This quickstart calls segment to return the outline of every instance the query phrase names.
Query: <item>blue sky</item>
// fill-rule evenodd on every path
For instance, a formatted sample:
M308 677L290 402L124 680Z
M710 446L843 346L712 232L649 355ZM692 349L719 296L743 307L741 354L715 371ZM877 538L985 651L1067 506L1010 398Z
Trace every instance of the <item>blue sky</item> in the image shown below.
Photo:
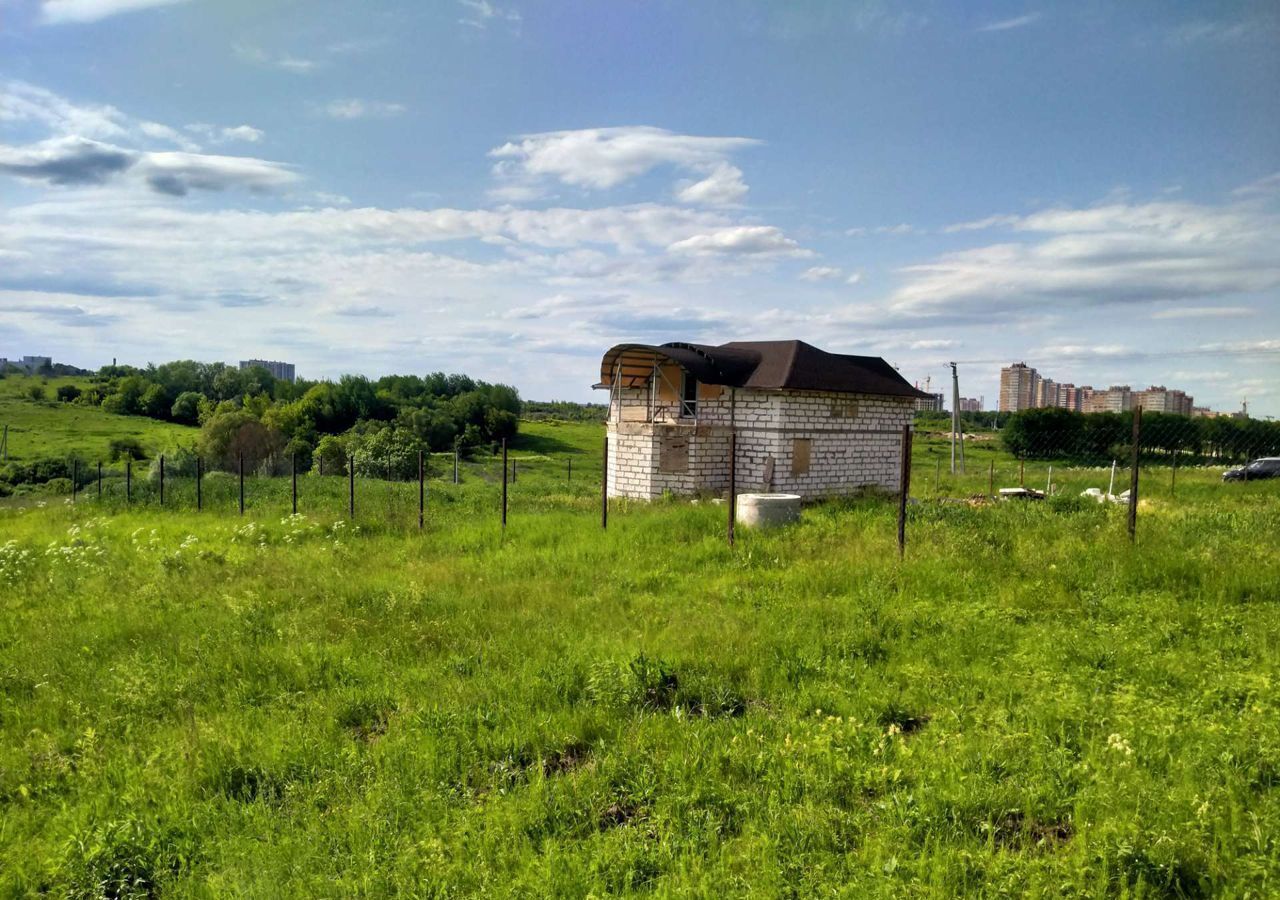
M528 398L590 399L600 353L614 342L802 338L832 350L883 355L912 380L943 379L948 359L962 360L962 392L994 403L1000 363L1024 359L1060 382L1180 386L1214 407L1280 413L1280 7L1273 3L709 3L251 0L0 0L0 356L42 352L76 364L263 357L293 360L305 376L444 370L515 383Z

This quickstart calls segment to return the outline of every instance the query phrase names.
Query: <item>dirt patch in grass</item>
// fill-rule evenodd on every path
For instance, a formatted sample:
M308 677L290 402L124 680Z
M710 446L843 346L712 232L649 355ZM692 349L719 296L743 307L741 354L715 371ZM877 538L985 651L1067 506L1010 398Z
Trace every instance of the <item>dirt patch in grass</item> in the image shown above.
M387 732L391 716L396 712L396 705L390 700L383 698L357 700L349 704L340 711L337 717L338 724L351 733L354 738L367 743L375 740Z
M1044 821L1029 817L1020 811L1015 810L1007 813L996 822L989 826L995 844L999 849L1018 851L1026 849L1047 850L1051 851L1070 841L1075 834L1073 825L1067 821Z
M623 826L642 816L642 811L640 807L628 799L622 799L613 802L601 812L598 818L599 827L602 831Z
M922 730L931 721L931 716L926 713L912 711L896 704L891 704L878 715L878 722L883 727L896 727L901 734L910 735Z
M574 771L589 762L591 757L591 748L585 742L574 740L563 747L552 751L541 759L541 766L543 774L548 777Z

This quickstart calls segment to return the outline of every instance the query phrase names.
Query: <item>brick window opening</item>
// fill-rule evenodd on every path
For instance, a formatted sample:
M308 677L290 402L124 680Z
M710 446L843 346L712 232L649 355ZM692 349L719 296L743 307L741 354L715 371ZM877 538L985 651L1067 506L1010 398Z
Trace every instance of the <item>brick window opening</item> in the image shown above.
M808 474L810 469L811 439L807 438L797 438L793 440L791 466L791 475L796 476Z

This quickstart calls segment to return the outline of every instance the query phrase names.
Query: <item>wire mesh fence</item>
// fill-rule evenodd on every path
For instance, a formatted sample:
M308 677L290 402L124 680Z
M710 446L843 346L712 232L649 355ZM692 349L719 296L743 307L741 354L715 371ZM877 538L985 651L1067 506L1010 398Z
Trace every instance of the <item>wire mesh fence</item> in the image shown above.
M1136 412L1086 415L1059 410L1040 410L1009 418L1000 429L975 427L955 433L918 422L905 437L895 481L870 486L898 494L900 548L909 538L909 506L960 502L975 504L1084 498L1128 508L1130 536L1134 533L1138 496L1161 501L1194 500L1232 483L1280 477L1280 424L1255 420L1198 419ZM555 508L599 513L602 527L607 527L609 503L600 456L583 452L558 455L498 450L464 458L452 453L422 453L418 458L373 460L348 457L316 463L303 472L294 459L244 457L212 465L196 455L110 463L70 459L64 480L68 503L94 502L110 508L165 509L251 516L304 515L325 519L349 519L390 528L428 527L444 511L490 517L505 527L509 515ZM734 537L732 491L727 491L727 538ZM849 485L851 493L868 486Z

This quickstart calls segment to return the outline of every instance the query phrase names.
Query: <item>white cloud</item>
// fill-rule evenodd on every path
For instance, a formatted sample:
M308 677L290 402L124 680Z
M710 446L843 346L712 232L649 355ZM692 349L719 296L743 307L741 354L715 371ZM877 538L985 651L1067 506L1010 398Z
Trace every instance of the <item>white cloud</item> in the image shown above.
M837 280L843 276L843 272L840 268L827 266L815 266L807 269L800 274L800 279L806 281L817 282Z
M494 149L488 155L497 160L492 171L503 185L537 186L546 178L579 188L602 190L613 188L664 166L696 174L701 180L679 182L676 193L683 202L729 205L739 202L747 191L741 171L727 161L730 153L759 144L756 140L738 137L708 137L678 134L657 127L627 126L529 134Z
M1221 318L1234 318L1251 316L1255 314L1256 310L1250 307L1236 306L1227 306L1211 307L1178 307L1157 311L1152 314L1152 319Z
M262 191L285 186L297 180L298 176L280 164L254 158L221 156L184 152L137 151L74 136L17 147L0 144L0 172L31 181L40 181L59 186L101 185L127 177L138 177L153 191L180 197L193 189L216 190L235 188Z
M151 152L142 155L136 169L153 191L176 196L183 196L193 189L216 191L232 188L261 192L286 186L298 180L297 174L281 164L248 157L237 157L179 152Z
M676 196L678 200L685 203L721 206L731 206L740 203L748 192L748 186L743 182L741 169L727 163L718 163L704 180L693 182L683 182L678 188Z
M487 29L492 22L505 22L513 27L518 27L522 20L520 12L512 8L504 8L485 0L458 0L467 11L466 15L458 20L458 23L481 30Z
M888 235L893 236L917 233L918 229L907 223L898 223L898 224L873 227L852 227L845 230L845 236L861 237L873 234L878 235Z
M42 125L53 134L44 140L18 145L0 144L0 173L61 187L102 185L112 183L142 185L156 192L178 196L193 190L218 190L237 188L260 191L286 186L299 178L288 166L258 158L200 154L198 144L182 132L163 124L129 117L113 107L76 104L46 90L20 82L0 83L0 124ZM188 133L220 134L225 139L255 140L262 134L248 125L218 130L211 126L189 127ZM181 150L154 149L155 142L179 146Z
M44 0L42 7L42 21L47 24L90 23L118 14L186 2L186 0Z
M803 257L813 255L811 251L802 248L775 226L738 225L721 228L711 232L695 235L673 243L667 248L671 253L702 255L757 255Z
M1056 208L1027 215L992 217L973 226L1005 225L1015 240L945 254L933 261L901 269L906 282L891 295L893 307L902 310L983 309L990 313L1004 309L1033 310L1044 304L1098 305L1139 302L1202 300L1280 288L1280 255L1275 251L1280 216L1245 204L1215 206L1168 202L1116 203L1080 209Z
M406 111L406 107L399 103L379 101L371 101L354 98L333 100L323 108L323 112L331 118L341 120L353 120L367 118L386 118L401 115Z
M320 68L320 62L312 59L297 56L287 53L273 53L255 45L240 43L234 43L232 47L233 52L241 59L258 65L277 69L297 75L310 75Z
M1041 19L1041 14L1037 12L1020 16L991 22L976 29L977 32L993 32L1011 30L1027 26Z
M863 277L863 273L859 271L854 271L846 278L846 283L850 285L854 285L860 282Z
M230 141L241 141L254 143L258 142L265 136L262 130L246 125L222 128L220 133L223 140Z
M946 339L923 339L910 342L907 346L907 349L914 350L923 350L950 349L960 346L960 342L956 340Z

